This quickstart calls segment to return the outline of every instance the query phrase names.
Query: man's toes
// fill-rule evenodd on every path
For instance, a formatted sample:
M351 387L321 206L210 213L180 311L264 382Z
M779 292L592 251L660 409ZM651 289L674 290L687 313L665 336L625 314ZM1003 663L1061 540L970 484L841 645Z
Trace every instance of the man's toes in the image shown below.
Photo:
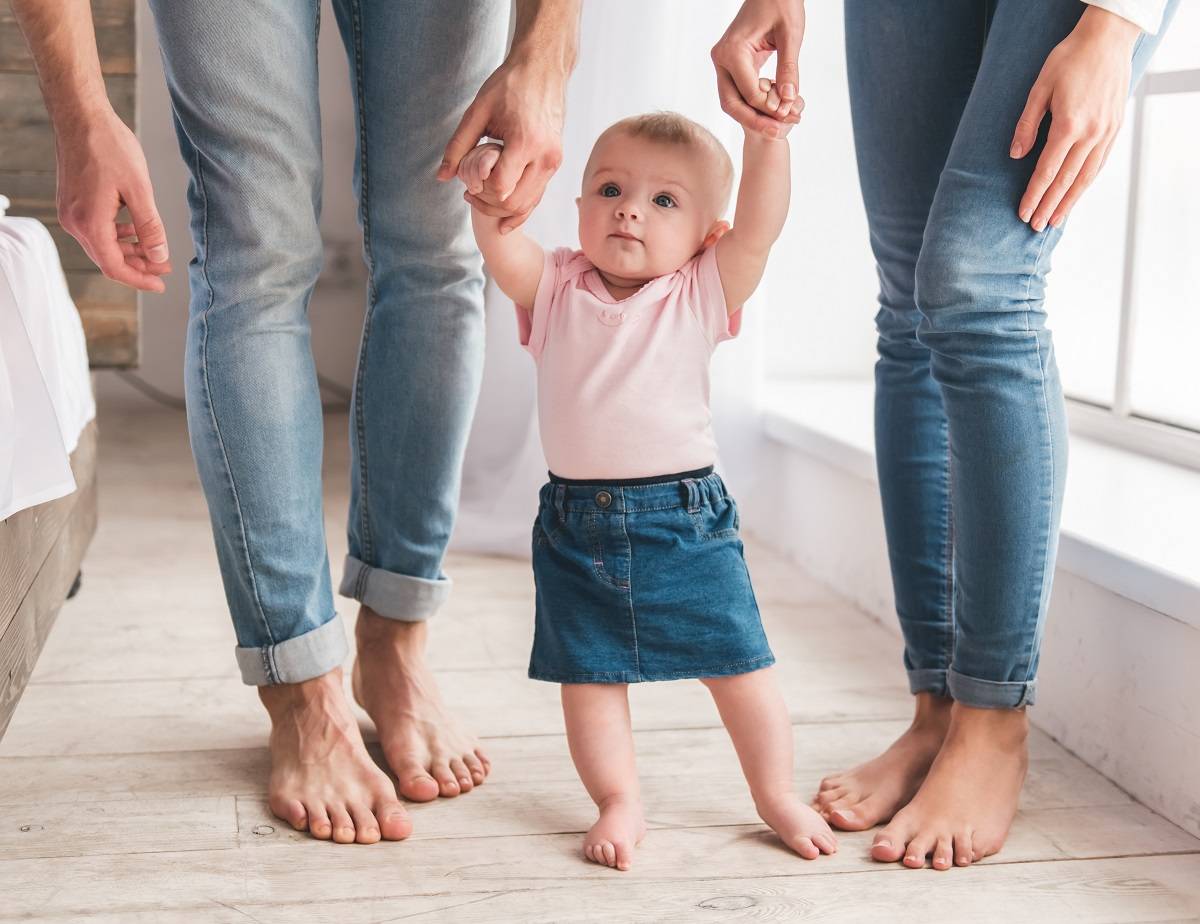
M933 854L932 865L934 869L943 870L951 868L953 860L953 848L952 839L948 836L944 836L939 838L934 849Z
M903 864L909 868L918 869L924 868L926 864L926 858L933 850L936 843L936 836L929 834L920 834L910 841L904 853Z
M332 837L335 842L345 844L354 842L356 834L353 821L349 813L344 808L338 807L330 810L330 821L332 825Z
M962 832L954 836L953 841L955 863L960 866L968 866L972 863L973 859L972 839L970 833Z
M387 840L401 840L409 836L412 831L412 823L403 807L399 802L392 799L386 799L377 803L375 807L375 815L379 824L381 836Z
M449 766L459 785L461 792L465 793L470 791L473 787L474 783L465 763L462 759L455 758L451 760Z
M894 862L900 859L904 852L908 839L906 831L900 825L891 824L875 836L870 852L873 859L883 862Z
M311 804L305 809L308 819L309 829L313 836L319 839L326 840L330 839L332 834L332 824L327 811L323 805L315 805Z
M828 820L831 825L846 831L857 831L866 830L874 826L880 819L880 810L877 802L873 797L869 796L858 802L833 806L828 814Z
M269 808L275 816L285 821L298 831L304 831L307 827L307 813L302 803L297 800L272 797L269 801Z
M355 829L355 838L358 844L374 844L382 838L378 822L370 810L362 806L355 805L350 807L350 812Z
M407 799L417 802L427 802L438 798L440 788L438 783L430 774L421 763L411 759L392 763L397 778L399 791Z
M476 754L472 753L464 756L463 760L469 772L474 785L481 785L484 781L487 775L483 764Z
M449 766L448 762L439 761L434 763L429 772L432 777L436 780L439 787L439 792L442 797L456 797L462 789Z

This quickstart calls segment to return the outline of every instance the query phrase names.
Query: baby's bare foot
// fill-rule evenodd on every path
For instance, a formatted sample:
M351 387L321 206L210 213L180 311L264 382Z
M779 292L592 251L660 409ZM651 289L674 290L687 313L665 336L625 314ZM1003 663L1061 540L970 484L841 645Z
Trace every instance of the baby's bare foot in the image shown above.
M881 755L848 771L831 775L823 779L812 805L832 826L849 831L865 830L889 819L913 798L925 777L944 740L949 722L951 700L919 693L916 714L911 726Z
M626 800L618 797L604 801L600 806L600 817L585 836L584 855L591 861L624 871L630 869L634 848L643 840L646 830L641 802Z
M413 830L389 777L374 763L366 749L343 690L341 669L336 670L302 683L261 687L258 692L271 717L269 803L272 812L300 831L307 830L320 839L362 844L406 838Z
M831 854L837 851L837 840L828 824L818 813L808 806L793 792L785 792L774 796L756 799L756 807L762 820L775 831L785 845L807 860L815 859L822 853Z
M973 709L956 703L950 729L944 743L917 794L875 837L871 852L872 858L889 863L902 859L909 868L923 868L929 855L935 869L948 869L953 864L964 866L1000 851L1017 809L1019 796L1027 767L1027 720L1023 710Z

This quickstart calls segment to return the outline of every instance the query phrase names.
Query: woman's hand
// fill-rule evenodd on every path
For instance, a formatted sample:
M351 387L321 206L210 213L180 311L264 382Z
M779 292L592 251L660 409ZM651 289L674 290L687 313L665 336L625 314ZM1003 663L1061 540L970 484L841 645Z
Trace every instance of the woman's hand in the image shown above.
M1059 228L1084 190L1092 183L1105 161L1122 121L1130 84L1132 47L1140 31L1136 25L1101 8L1089 6L1072 32L1049 55L1031 91L1013 137L1010 156L1021 159L1033 148L1039 127L1048 112L1052 117L1047 141L1018 207L1019 217L1039 233L1049 225Z
M804 33L805 18L803 0L745 0L737 15L711 53L717 76L718 91L722 109L747 129L773 138L785 135L790 125L798 122L804 103L798 92L798 56ZM759 70L774 52L778 56L774 86L760 82Z
M446 148L437 179L446 180L458 174L460 162L486 136L502 139L504 144L500 157L472 201L489 215L502 218L501 229L507 231L521 225L540 201L547 183L562 162L562 133L567 71L535 60L509 58L485 82L464 115Z

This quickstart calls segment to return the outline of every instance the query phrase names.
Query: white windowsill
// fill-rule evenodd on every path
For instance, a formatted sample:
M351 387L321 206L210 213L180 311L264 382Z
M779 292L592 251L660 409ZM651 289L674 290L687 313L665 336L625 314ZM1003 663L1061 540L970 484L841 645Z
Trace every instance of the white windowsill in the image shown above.
M1072 435L1058 566L1093 583L1182 622L1200 628L1200 478L1200 473ZM869 380L771 381L765 389L765 433L771 438L804 451L868 481L877 482L873 437L873 384Z

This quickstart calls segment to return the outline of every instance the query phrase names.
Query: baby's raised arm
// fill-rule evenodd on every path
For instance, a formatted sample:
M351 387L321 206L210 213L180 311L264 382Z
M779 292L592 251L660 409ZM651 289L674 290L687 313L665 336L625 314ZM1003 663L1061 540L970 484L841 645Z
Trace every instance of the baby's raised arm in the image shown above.
M520 228L501 233L500 226L501 220L487 215L479 209L472 207L472 222L475 236L489 273L503 292L518 305L531 310L544 267L545 252L538 244L526 236ZM458 175L470 193L478 195L498 160L502 149L500 145L489 143L475 148L461 160Z
M715 246L717 263L729 312L737 311L755 290L763 274L770 249L781 232L788 212L790 193L790 149L786 138L768 138L757 132L747 131L745 135L742 169L733 227L719 239Z

